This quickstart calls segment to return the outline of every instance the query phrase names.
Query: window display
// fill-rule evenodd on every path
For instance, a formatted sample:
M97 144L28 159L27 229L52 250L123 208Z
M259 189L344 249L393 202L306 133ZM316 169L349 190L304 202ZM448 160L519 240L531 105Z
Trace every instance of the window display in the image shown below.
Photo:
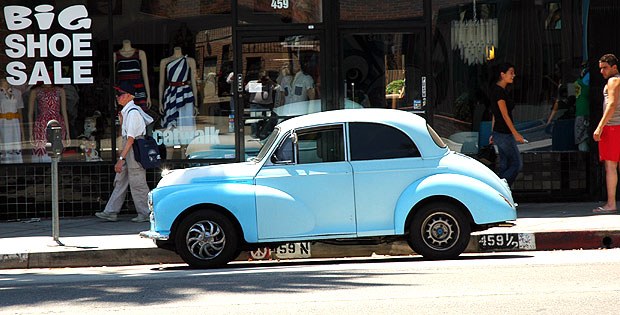
M493 66L505 62L513 63L517 74L513 86L506 89L508 96L514 100L514 128L529 141L518 145L519 151L568 151L587 150L587 119L589 110L582 97L577 108L577 98L580 90L587 92L586 84L582 79L582 63L587 57L582 54L583 43L581 35L585 28L581 20L581 4L571 4L561 12L571 13L571 30L561 28L560 6L558 1L535 2L519 5L515 2L490 1L482 2L460 0L434 4L433 27L433 80L438 90L434 121L434 127L453 150L464 153L475 154L489 143L488 139L492 131L492 115L489 110L490 106L489 74ZM471 26L481 26L474 30Z
M148 67L146 55L144 51L132 47L130 40L123 40L123 44L121 49L115 52L114 57L115 69L117 76L117 82L119 86L132 85L136 92L134 103L145 110L151 107L150 87L147 72Z
M21 93L18 89L15 89L9 85L6 79L2 78L0 81L0 163L22 163L22 146L21 142L24 137L22 113L24 106Z

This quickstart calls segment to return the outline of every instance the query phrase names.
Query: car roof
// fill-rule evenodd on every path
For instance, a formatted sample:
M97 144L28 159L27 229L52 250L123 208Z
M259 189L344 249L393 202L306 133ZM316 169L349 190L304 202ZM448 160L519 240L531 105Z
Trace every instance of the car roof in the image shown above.
M409 135L415 142L422 154L424 158L441 156L445 154L448 149L437 146L429 134L427 127L426 120L416 114L400 110L375 108L365 108L363 109L346 109L327 111L305 115L289 119L279 124L280 129L285 133L292 129L296 129L319 125L339 123L361 122L386 124L397 128Z

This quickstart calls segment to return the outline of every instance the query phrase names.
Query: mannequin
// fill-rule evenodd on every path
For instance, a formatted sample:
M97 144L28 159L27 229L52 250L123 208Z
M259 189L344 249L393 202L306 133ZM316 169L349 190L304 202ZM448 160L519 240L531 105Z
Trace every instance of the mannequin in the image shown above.
M44 84L31 90L29 99L28 116L30 122L35 122L31 125L30 134L30 140L33 144L33 151L32 162L47 162L52 161L47 154L46 147L47 138L46 129L48 121L54 119L60 123L62 131L62 138L66 140L65 146L70 142L70 134L69 130L66 100L66 95L64 89L53 85ZM38 116L33 121L35 100L38 106Z
M197 96L196 77L196 63L194 59L183 54L180 47L174 47L172 56L162 59L160 63L160 76L159 85L160 105L159 109L163 117L161 123L162 127L167 128L175 127L184 129L186 135L192 134L195 124L194 113L197 113L195 94ZM190 139L181 139L181 144L186 144Z
M24 138L22 126L22 110L24 106L21 93L20 91L11 87L3 77L0 81L0 163L4 164L9 163L23 163L22 154L22 145L21 143Z
M122 44L122 48L113 55L115 68L118 78L118 84L121 84L121 81L128 81L127 84L133 84L136 90L136 95L134 101L135 104L141 107L145 110L151 107L150 87L148 79L147 68L148 70L146 54L141 50L132 47L130 40L123 40Z

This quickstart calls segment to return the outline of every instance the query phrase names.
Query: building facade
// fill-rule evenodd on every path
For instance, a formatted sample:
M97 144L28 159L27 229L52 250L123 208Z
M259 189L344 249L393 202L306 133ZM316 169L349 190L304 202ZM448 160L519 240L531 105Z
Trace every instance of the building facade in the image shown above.
M387 0L48 0L0 0L3 10L0 20L0 80L0 221L51 216L50 160L45 149L45 125L50 118L61 121L65 147L59 163L60 216L86 216L102 210L113 188L113 166L119 154L120 130L112 85L132 85L137 91L136 100L156 121L148 128L160 146L164 167L147 171L149 184L154 188L164 169L244 161L256 154L265 138L280 120L303 114L345 108L379 107L412 111L426 118L453 150L476 157L487 144L491 127L487 93L489 68L504 60L515 65L517 77L508 94L515 99L514 124L530 143L519 145L525 165L512 189L517 202L601 199L603 175L592 133L601 116L603 79L598 72L598 58L605 53L618 53L618 30L607 22L620 13L620 5L612 0Z

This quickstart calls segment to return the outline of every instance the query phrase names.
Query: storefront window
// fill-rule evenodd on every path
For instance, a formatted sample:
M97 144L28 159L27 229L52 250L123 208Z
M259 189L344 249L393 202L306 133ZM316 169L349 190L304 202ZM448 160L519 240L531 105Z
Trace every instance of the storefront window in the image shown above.
M245 150L246 158L257 155L262 144L279 122L291 117L323 111L321 99L321 83L320 42L317 35L295 35L289 36L255 37L244 42L242 49L243 57L243 97L244 111L243 115L244 127Z
M323 22L322 11L322 0L238 0L239 24L262 24L319 23Z
M232 113L231 90L229 75L232 71L233 52L232 48L231 7L230 1L123 1L123 13L114 17L113 57L115 82L121 86L129 84L137 88L138 94L134 102L142 107L155 121L148 128L159 145L162 158L169 160L200 159L235 159L234 126L229 124L229 117ZM117 123L118 132L120 136L120 127ZM222 145L228 149L222 150Z
M417 33L410 34L404 33L352 33L343 36L343 55L342 70L344 90L344 108L350 108L373 107L399 109L411 111L421 111L425 109L426 103L426 96L423 91L423 57L424 53L421 34Z
M340 20L345 21L378 21L423 19L423 0L393 0L388 2L379 0L340 0Z
M587 79L588 70L584 61L582 35L584 31L581 15L581 3L570 4L570 8L561 8L560 1L491 1L433 1L433 45L432 49L433 79L436 105L434 121L434 127L452 149L461 152L474 154L488 144L491 127L490 102L488 98L489 75L491 68L499 63L508 62L515 65L516 78L514 83L507 88L508 95L513 99L516 105L512 113L515 127L529 142L517 145L521 151L561 151L588 150L587 139L588 118Z
M56 120L61 124L64 149L59 161L98 161L111 158L111 134L109 118L114 116L109 112L108 85L110 57L107 53L108 33L107 1L104 9L95 1L62 1L55 5L49 4L31 5L22 1L0 1L3 10L0 31L2 46L0 53L0 152L1 163L35 163L52 161L46 151L46 127L49 120Z

